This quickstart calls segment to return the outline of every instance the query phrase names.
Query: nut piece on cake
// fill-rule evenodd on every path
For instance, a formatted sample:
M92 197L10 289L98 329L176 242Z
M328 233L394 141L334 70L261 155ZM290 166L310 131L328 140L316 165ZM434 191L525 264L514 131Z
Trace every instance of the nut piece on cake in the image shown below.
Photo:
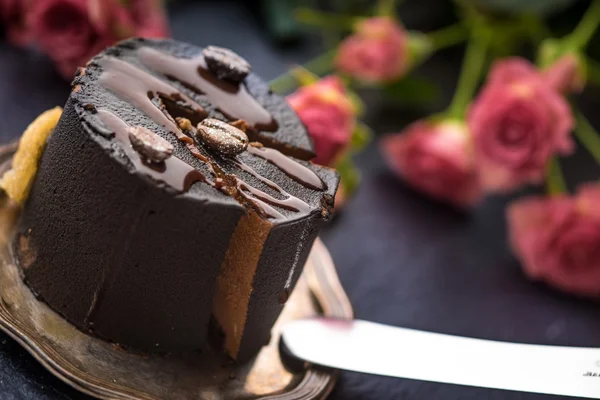
M166 160L172 155L174 148L168 141L150 131L147 128L139 126L128 127L128 134L132 147L142 156L150 162L160 163Z

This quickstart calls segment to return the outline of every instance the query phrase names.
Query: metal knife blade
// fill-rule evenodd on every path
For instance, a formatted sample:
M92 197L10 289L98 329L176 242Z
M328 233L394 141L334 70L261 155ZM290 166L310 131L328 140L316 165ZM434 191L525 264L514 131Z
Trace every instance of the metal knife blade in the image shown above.
M282 337L283 342L292 355L318 365L371 374L469 386L598 399L600 398L600 348L565 347L511 343L461 337L389 326L360 320L348 321L323 318L317 318L291 322L283 328Z

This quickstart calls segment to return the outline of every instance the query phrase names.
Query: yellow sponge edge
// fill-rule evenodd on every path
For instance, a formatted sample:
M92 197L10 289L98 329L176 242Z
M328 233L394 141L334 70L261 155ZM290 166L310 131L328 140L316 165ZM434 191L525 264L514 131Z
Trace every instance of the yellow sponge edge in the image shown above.
M12 200L19 204L23 204L27 198L38 167L39 161L43 153L47 139L56 126L62 114L62 107L56 107L41 114L27 127L20 140L18 148L13 158L11 170L7 171L0 180L0 186Z

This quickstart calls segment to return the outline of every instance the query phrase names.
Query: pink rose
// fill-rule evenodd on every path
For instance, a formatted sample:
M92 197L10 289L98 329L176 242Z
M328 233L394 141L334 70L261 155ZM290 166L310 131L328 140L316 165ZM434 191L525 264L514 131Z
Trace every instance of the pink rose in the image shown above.
M574 54L566 54L559 59L542 73L545 81L556 90L562 93L568 94L574 92L581 92L585 85L585 80L581 72L580 59Z
M564 291L590 297L600 297L600 207L600 184L584 186L573 198L563 195L555 197L536 197L520 200L512 204L507 211L511 246L516 255L521 261L525 271L532 279L543 281Z
M348 147L356 122L355 110L340 79L334 76L329 76L313 84L301 88L287 98L288 103L296 112L306 127L314 143L316 154L315 163L332 166Z
M407 69L409 58L408 35L400 23L390 17L375 17L362 21L357 25L355 33L345 39L340 46L335 63L339 70L362 80L376 82L395 80L403 76Z
M7 39L12 43L16 45L26 45L30 40L30 36L25 25L25 0L0 0L0 24L3 25L6 32Z
M555 90L547 84L541 74L525 60L514 58L498 62L492 68L488 81L479 95L474 101L468 113L468 124L474 135L476 155L483 186L489 191L508 191L526 183L538 183L542 182L548 160L557 153L568 154L573 150L573 143L569 135L574 124L572 113L566 100Z
M389 166L400 175L412 186L436 198L448 201L462 207L471 206L480 199L482 192L479 186L474 160L470 133L467 126L463 122L450 120L443 121L418 121L408 126L402 134L385 137L381 142L381 150Z
M75 0L51 0L47 1L35 1L32 5L29 16L29 23L33 33L41 49L48 54L57 62L63 62L67 60L80 60L99 39L99 34L88 18L88 11L87 2Z
M168 35L168 25L162 8L158 0L133 0L127 3L116 0L51 0L41 1L33 1L28 17L28 24L40 48L53 59L62 75L70 79L78 66L82 66L95 54L118 41L134 35L156 37Z

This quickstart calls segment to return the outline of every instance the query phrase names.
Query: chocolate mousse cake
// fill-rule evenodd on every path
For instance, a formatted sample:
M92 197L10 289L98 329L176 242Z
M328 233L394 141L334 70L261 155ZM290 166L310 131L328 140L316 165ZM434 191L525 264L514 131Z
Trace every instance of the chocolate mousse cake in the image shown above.
M281 97L272 94L267 84L251 72L249 63L232 51L216 47L200 48L169 40L132 39L105 50L78 71L61 118L48 140L21 215L13 247L26 284L42 300L79 329L125 347L148 352L176 353L202 350L216 342L233 358L243 362L254 356L269 339L271 329L296 282L322 224L329 217L338 181L335 171L307 162L314 154L312 144L302 123Z

